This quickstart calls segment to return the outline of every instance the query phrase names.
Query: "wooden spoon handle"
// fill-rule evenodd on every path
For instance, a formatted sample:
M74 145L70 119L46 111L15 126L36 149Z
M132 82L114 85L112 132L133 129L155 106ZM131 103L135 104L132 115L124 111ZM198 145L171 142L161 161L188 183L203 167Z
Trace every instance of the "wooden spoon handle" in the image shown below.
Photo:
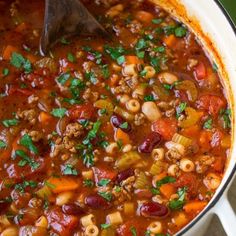
M108 36L104 29L88 11L82 3L78 0L46 0L45 12L44 29L42 33L41 42L40 41L41 46L40 50L43 55L46 53L50 45L54 43L63 36L78 34L89 35L95 34L99 34L103 36Z

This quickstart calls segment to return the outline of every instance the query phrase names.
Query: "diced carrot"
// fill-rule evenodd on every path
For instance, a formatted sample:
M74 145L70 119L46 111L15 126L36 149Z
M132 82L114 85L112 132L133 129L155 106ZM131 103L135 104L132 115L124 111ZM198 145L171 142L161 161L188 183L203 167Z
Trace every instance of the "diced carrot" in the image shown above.
M191 138L192 137L198 137L198 136L200 132L200 127L197 125L196 125L183 129L182 133L183 135Z
M201 211L207 204L207 202L205 201L193 201L191 202L190 202L186 204L185 204L183 208L186 213L190 213L192 212L197 213Z
M145 24L151 23L152 19L153 21L154 16L150 13L146 11L137 11L137 14L136 12L135 18L143 23L147 23Z
M178 213L178 214L174 216L173 221L174 224L178 227L182 227L187 224L189 220L188 219L188 218L185 213L181 212Z
M39 121L43 124L49 123L53 118L51 115L45 112L40 112L39 117Z
M3 51L3 52L2 56L4 60L10 60L12 53L15 52L19 51L17 48L11 45L7 45Z
M166 177L167 175L167 173L165 172L163 172L155 176L155 181L158 181Z
M115 133L115 141L121 141L123 145L124 144L130 144L131 142L129 135L121 130L122 129L118 128Z
M171 196L172 195L176 193L176 189L174 185L170 183L166 184L161 185L160 190L160 191L168 200Z
M171 48L174 44L175 45L177 38L173 35L168 35L170 36L166 36L163 40L163 41L166 46Z
M52 185L52 191L55 193L59 193L67 191L71 191L75 190L79 188L80 184L79 182L71 178L67 177L58 178L54 177L50 177L47 182Z
M131 55L127 55L126 57L125 55L125 60L126 64L142 64L142 60L137 57L138 56Z
M15 29L16 32L21 33L28 28L27 27L27 26L25 22L22 22L22 23L18 25Z

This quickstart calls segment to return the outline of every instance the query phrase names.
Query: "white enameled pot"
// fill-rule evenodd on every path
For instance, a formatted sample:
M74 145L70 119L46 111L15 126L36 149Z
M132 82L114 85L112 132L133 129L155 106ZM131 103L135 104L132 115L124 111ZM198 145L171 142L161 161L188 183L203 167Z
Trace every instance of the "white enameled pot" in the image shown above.
M198 36L206 51L217 64L221 75L222 81L225 87L225 91L231 106L232 112L232 149L228 156L228 161L224 177L221 184L213 198L205 209L191 222L176 235L195 236L200 236L204 234L214 214L218 216L228 236L236 236L236 216L228 200L227 193L232 180L236 171L236 138L235 119L236 111L235 107L236 101L236 28L225 11L220 3L216 0L150 0L159 5L160 5L190 27Z

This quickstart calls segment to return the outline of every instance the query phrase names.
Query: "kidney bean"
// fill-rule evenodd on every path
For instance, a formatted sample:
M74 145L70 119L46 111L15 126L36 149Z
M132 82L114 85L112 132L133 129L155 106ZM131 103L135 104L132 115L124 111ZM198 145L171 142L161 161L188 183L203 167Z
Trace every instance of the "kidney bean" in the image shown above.
M112 124L115 128L119 128L123 130L125 133L126 131L126 133L131 131L131 125L127 122L121 117L117 115L113 115L111 118L111 122ZM122 125L125 123L127 125Z
M147 203L143 203L140 209L140 212L142 216L147 217L155 218L156 217L163 217L167 216L169 212L168 208L164 205L154 202L145 202Z
M120 183L130 177L134 175L134 170L130 168L128 169L127 169L118 173L116 181L119 183Z
M140 144L138 148L139 152L144 153L151 153L153 149L154 149L156 145L160 144L161 140L162 140L162 136L158 133L156 132L152 132L148 134L142 144Z
M62 207L62 212L66 214L73 215L79 215L84 213L84 209L83 209L79 206L75 204L64 204Z
M90 207L94 209L108 209L110 207L110 203L106 201L103 197L97 194L93 194L88 196L85 198L85 204Z

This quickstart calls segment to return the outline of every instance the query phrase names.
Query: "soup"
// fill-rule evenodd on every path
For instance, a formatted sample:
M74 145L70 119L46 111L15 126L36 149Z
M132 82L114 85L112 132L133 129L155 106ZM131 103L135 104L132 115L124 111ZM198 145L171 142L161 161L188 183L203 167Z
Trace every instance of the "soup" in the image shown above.
M207 205L221 182L228 153L231 143L231 114L217 70L217 65L210 59L194 34L184 25L159 7L145 1L119 1L113 0L83 1L86 6L112 36L112 42L103 38L84 36L61 38L45 57L40 56L38 48L44 13L44 0L29 1L0 1L0 111L0 189L0 231L2 236L28 235L37 236L51 235L68 236L72 235L133 236L141 235L150 236L173 235L192 220Z

